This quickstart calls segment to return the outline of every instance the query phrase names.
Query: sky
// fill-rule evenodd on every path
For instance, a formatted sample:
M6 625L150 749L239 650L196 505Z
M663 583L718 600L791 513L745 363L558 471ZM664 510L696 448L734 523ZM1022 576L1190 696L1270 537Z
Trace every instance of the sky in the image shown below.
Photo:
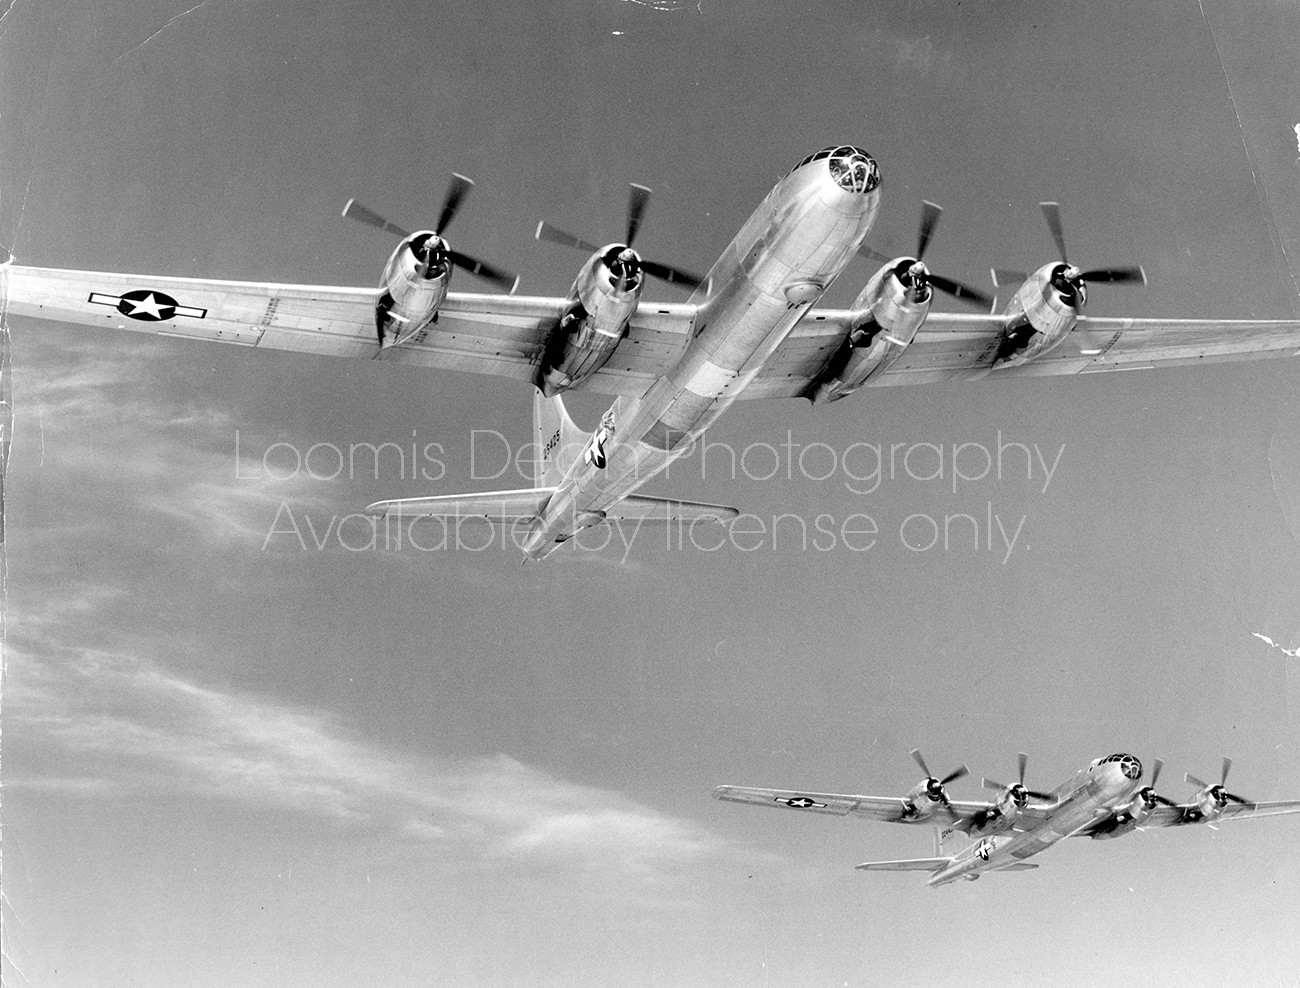
M4 984L856 985L896 976L1077 985L1139 977L1195 985L1297 984L1300 970L1300 818L1150 832L1111 842L1069 841L1038 858L1039 870L927 890L921 875L856 873L861 860L929 855L931 831L722 804L709 796L719 783L900 796L919 780L912 747L940 772L969 763L952 796L976 799L981 775L1008 781L1020 750L1039 789L1116 750L1166 762L1160 791L1181 799L1232 756L1231 790L1256 799L1300 797L1300 587L1300 363L1277 360L1090 377L867 391L822 410L798 401L744 402L710 430L711 451L678 463L646 492L739 505L763 531L723 545L589 540L525 567L513 546L371 546L351 514L375 499L523 486L504 459L530 438L530 393L519 382L292 354L266 354L10 318L14 430L4 489L3 972ZM0 15L0 242L23 264L291 283L374 284L393 243L338 213L352 195L408 228L432 222L453 171L478 183L449 233L454 246L520 273L523 294L563 294L583 258L532 239L541 218L600 242L620 236L629 181L655 189L637 246L653 259L705 271L774 183L801 158L831 143L866 147L884 173L875 248L911 251L923 199L947 208L926 259L937 272L985 286L990 265L1031 269L1054 257L1038 201L1061 201L1071 261L1145 266L1147 288L1092 287L1088 312L1100 315L1298 318L1300 15L1290 2L1144 4L653 2L443 5L325 2L16 0ZM333 451L387 441L417 454L333 471ZM873 271L855 261L824 299L847 306ZM578 424L594 427L604 403L575 396Z

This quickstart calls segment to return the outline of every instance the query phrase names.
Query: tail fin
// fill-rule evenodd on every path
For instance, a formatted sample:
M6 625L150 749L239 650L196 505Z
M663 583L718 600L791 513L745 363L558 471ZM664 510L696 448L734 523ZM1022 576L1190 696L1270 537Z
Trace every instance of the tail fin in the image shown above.
M556 488L582 452L588 436L577 427L570 417L560 396L545 397L539 388L534 394L533 413L534 441L537 447L534 463L534 486L538 488Z

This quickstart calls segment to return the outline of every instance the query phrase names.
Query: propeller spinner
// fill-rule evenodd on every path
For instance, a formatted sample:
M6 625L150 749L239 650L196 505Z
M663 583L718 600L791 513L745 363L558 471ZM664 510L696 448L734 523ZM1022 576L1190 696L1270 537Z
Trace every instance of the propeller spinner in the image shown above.
M941 803L949 814L955 821L960 819L958 815L952 806L945 788L946 784L968 774L968 767L963 764L942 778L937 778L930 771L919 749L913 749L910 753L927 777L924 783L926 792L930 799Z
M704 281L701 277L683 269L658 262L642 259L632 246L641 225L644 212L652 193L648 187L633 183L630 187L625 240L607 261L611 273L625 283L632 280L639 271L673 284L679 284L694 289ZM600 252L602 247L543 221L539 222L535 235L536 239L580 250L589 254Z
M1024 784L1028 755L1022 751L1018 756L1018 783L1012 786L1008 786L985 777L982 782L984 788L1008 792L1017 807L1024 807L1030 798L1041 800L1051 800L1055 798L1049 793L1028 789Z
M918 296L927 284L956 298L966 300L985 308L993 306L993 298L967 284L939 275L933 274L923 262L923 257L943 210L940 206L930 201L923 201L923 208L918 232L918 241L914 262L898 276L906 287L916 286ZM859 254L877 262L887 262L893 259L871 248L864 246L859 249Z
M1204 794L1210 797L1219 808L1225 807L1228 801L1249 805L1250 801L1244 798L1226 791L1226 780L1232 764L1232 758L1225 757L1222 762L1221 781L1218 785L1210 785L1189 773L1185 774L1185 781L1199 787Z
M460 174L454 174L443 203L436 226L430 235L411 245L426 271L447 259L457 267L486 280L512 294L518 285L518 276L450 247L442 234L458 212L466 196L474 185L472 180ZM351 198L344 207L342 215L402 238L410 237L411 233Z

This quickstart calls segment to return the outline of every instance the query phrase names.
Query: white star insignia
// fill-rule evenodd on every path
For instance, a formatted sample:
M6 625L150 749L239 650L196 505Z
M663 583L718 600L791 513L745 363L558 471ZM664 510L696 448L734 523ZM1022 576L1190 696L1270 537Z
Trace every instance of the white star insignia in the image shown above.
M144 313L157 320L163 320L162 307L153 293L149 293L144 299L138 301L134 300L128 300L132 307L131 315L135 316Z

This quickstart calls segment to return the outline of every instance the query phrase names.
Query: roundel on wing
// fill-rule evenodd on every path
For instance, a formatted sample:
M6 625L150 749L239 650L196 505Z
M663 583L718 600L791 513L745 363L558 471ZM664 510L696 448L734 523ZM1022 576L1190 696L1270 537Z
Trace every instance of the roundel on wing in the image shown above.
M175 317L178 302L168 294L160 291L148 289L137 289L123 294L117 305L118 311L130 318L145 321L164 321Z

